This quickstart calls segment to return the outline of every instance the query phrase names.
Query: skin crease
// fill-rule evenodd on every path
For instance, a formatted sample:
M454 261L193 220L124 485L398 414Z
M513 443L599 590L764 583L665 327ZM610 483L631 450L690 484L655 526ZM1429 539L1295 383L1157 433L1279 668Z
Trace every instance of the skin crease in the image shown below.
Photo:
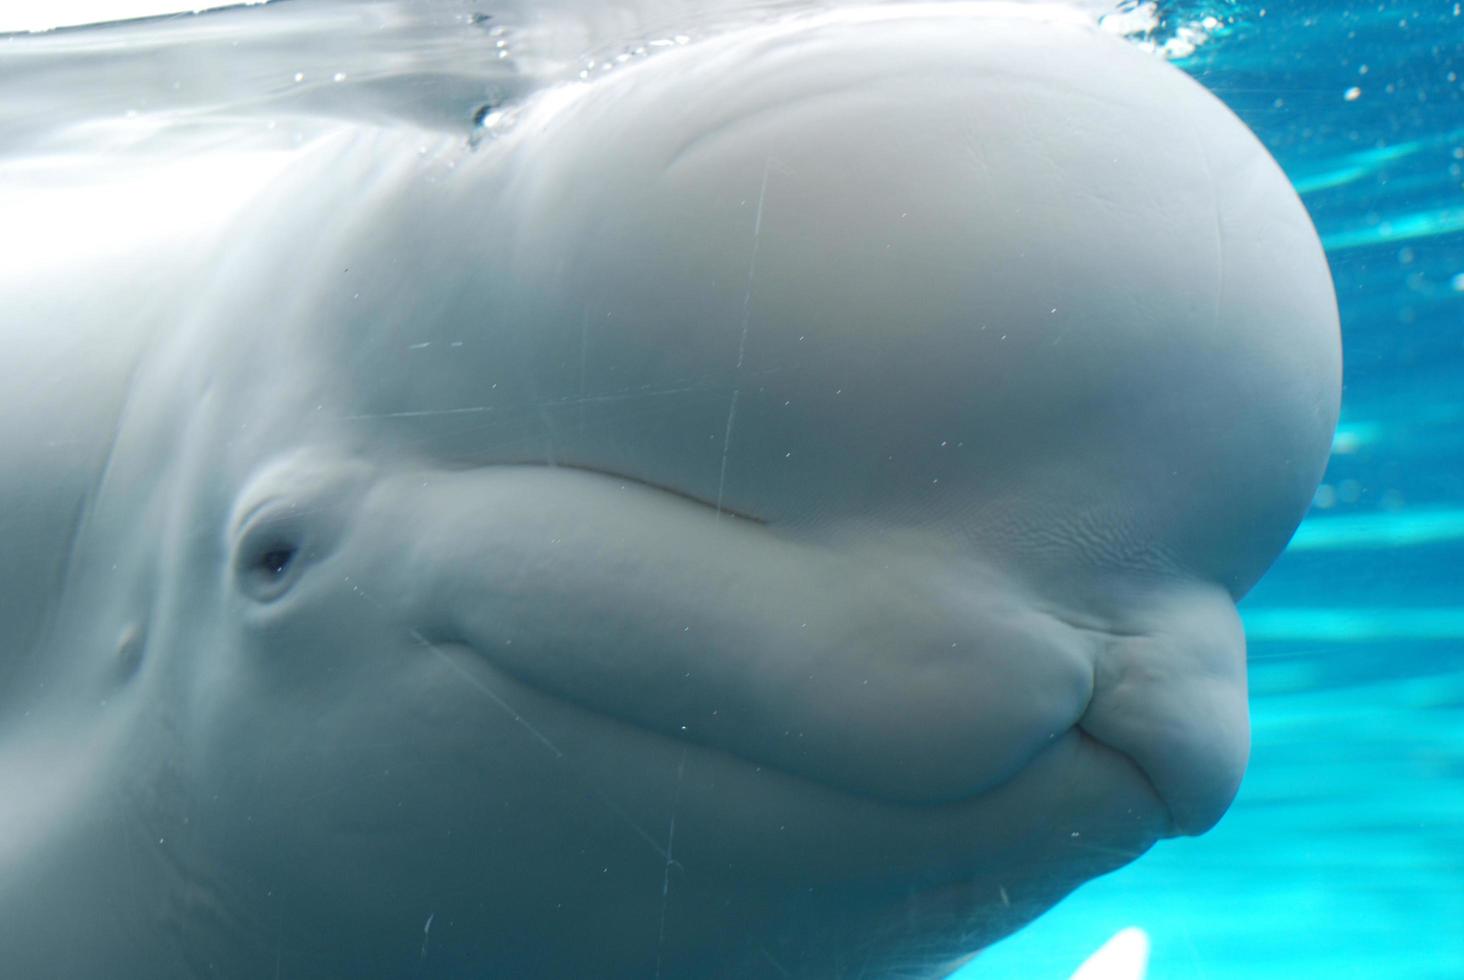
M825 976L926 974L1020 927L1084 881L1130 861L1162 837L1208 830L1234 797L1249 749L1243 637L1234 606L1288 540L1319 478L1337 416L1340 358L1332 285L1314 230L1284 176L1240 122L1191 80L1070 15L998 6L833 14L733 31L527 102L503 137L470 148L459 135L304 118L298 149L262 144L248 192L198 199L179 224L136 222L224 164L203 150L158 181L142 149L65 174L25 230L0 232L26 265L6 264L0 507L13 556L0 583L0 963L19 976ZM69 185L105 187L105 215Z

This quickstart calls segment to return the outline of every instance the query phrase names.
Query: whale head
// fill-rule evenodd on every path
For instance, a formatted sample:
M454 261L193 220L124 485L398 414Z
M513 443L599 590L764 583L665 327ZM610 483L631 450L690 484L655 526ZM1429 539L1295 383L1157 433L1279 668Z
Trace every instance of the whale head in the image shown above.
M1318 482L1338 413L1339 347L1332 285L1315 232L1285 177L1247 129L1195 82L1074 17L1038 8L962 5L825 14L728 32L527 100L499 138L477 142L397 125L298 120L299 146L260 148L240 185L212 186L223 150L75 175L124 217L166 207L186 220L157 227L112 220L52 187L32 221L60 229L6 274L7 407L0 486L13 548L4 575L0 758L5 955L21 965L63 962L82 970L370 975L832 976L939 963L1011 932L1082 882L1134 859L1160 838L1210 828L1235 795L1248 753L1244 642L1234 605L1285 545Z

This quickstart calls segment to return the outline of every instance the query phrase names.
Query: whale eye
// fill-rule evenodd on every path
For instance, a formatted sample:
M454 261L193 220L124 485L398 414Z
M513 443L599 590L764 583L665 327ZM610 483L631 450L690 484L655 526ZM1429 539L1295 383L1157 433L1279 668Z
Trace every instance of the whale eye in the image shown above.
M262 570L269 575L277 577L282 575L286 572L293 561L296 553L296 549L288 546L268 550L261 556L259 564Z
M293 585L303 564L304 532L298 511L291 509L281 513L261 514L248 521L240 536L234 565L236 582L241 590L257 601L268 602L278 598Z
M297 589L320 563L331 558L343 541L370 475L364 465L322 449L301 449L265 463L241 486L224 530L225 575L229 586L259 605L271 604Z

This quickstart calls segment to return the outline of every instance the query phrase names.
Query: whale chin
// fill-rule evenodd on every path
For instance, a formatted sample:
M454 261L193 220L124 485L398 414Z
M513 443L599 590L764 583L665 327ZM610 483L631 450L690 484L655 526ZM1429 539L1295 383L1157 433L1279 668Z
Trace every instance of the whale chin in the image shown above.
M472 646L444 641L416 647L484 697L479 709L505 721L517 742L534 745L535 768L570 778L580 818L601 825L593 837L618 841L601 856L611 863L661 858L673 898L660 956L667 976L738 978L760 975L770 955L794 977L843 976L862 967L875 976L938 975L943 965L1022 926L1082 882L1133 860L1174 829L1150 782L1132 761L1075 728L1059 736L1010 778L976 797L935 801L884 798L810 771L796 773L749 756L625 720L524 684ZM635 930L665 912L630 889L610 919ZM669 825L648 824L641 819L648 800L668 807ZM630 969L601 969L608 976L642 976L645 960ZM729 927L757 937L755 942L727 941ZM417 829L406 822L395 829L407 837Z

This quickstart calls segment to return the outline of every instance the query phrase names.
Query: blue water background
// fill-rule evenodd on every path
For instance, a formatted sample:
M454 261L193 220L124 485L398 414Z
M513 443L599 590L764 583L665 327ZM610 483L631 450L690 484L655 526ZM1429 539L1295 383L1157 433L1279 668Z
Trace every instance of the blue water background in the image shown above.
M1464 978L1464 15L1454 2L1273 2L1183 3L1164 5L1161 36L1211 14L1225 23L1218 36L1178 63L1218 95L1254 129L1290 175L1322 234L1338 291L1345 357L1343 418L1323 487L1290 549L1242 605L1248 633L1254 745L1248 776L1232 811L1208 837L1162 843L1132 866L1083 888L1024 932L984 952L959 977L1063 978L1123 926L1140 925L1152 938L1151 980L1368 977L1449 980Z

